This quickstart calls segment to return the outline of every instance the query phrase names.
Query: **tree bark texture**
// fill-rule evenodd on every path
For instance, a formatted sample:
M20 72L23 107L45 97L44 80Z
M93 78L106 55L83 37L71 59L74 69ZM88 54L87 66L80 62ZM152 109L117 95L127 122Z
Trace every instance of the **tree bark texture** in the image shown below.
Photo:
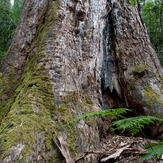
M6 58L1 68L0 81L0 116L1 120L0 131L0 162L62 162L63 158L56 145L53 141L54 135L62 135L67 142L71 157L75 157L79 153L90 150L101 149L100 138L102 134L102 127L103 123L101 119L96 117L89 119L82 120L77 123L67 127L62 126L74 118L88 112L104 109L124 107L131 108L138 114L152 115L161 117L163 112L163 71L151 45L145 28L139 13L139 6L130 6L128 1L108 0L37 0L25 0L24 3L21 16L11 45ZM95 154L90 154L81 161L84 162L98 162L98 158ZM162 136L162 127L156 127L152 134Z

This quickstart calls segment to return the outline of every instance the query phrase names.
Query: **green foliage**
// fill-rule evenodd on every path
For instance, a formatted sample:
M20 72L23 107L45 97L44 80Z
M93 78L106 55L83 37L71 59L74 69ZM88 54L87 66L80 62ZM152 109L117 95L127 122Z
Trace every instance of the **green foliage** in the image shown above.
M134 7L138 2L138 4L142 2L145 2L145 0L129 0L132 6L133 5Z
M15 0L14 6L11 6L10 4L10 0L1 0L0 3L0 36L0 64L1 66L4 57L11 43L11 40L13 36L20 14L22 6L24 0Z
M10 5L8 1L4 2L6 1L0 1L0 12L1 10L0 15L0 39L1 37L0 42L0 51L3 51L7 50L8 47L10 43L9 41L11 38L12 32L11 32L14 27L12 26L14 25L11 19L11 12Z
M145 23L147 30L149 36L154 49L155 49L161 61L162 66L163 64L163 1L161 0L149 0L142 4L142 17Z
M12 8L12 13L13 19L15 23L16 25L19 19L19 15L20 17L22 7L24 0L14 0L14 4Z
M76 118L64 125L62 126L64 127L68 126L80 120L87 118L91 118L91 117L96 115L97 116L103 117L104 116L109 116L113 119L117 118L117 117L122 115L123 114L128 113L126 112L131 110L124 108L118 108L120 109L115 109L101 110L93 112L87 113L88 114L83 114L83 115Z
M160 158L163 153L163 141L156 143L154 143L150 144L144 147L146 150L147 148L147 151L148 153L142 156L142 158L138 161L141 162L144 160L147 160L152 157L155 156L157 156L157 158Z
M152 123L153 123L153 125L156 120L161 121L163 121L163 119L160 119L156 117L150 116L136 116L138 117L126 118L113 122L111 126L119 126L114 129L115 130L121 129L129 131L132 135L134 135L141 131L142 128L144 128L144 125L148 125Z

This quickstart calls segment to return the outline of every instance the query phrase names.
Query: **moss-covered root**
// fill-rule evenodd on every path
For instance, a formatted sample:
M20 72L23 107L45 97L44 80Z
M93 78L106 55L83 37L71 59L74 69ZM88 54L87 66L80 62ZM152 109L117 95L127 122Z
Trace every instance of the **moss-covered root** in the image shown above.
M157 92L152 89L152 87L148 86L143 92L145 96L145 99L144 99L146 103L150 106L155 105L153 104L158 103L162 105L163 107L163 101L160 97Z
M64 125L71 121L75 118L89 112L91 112L92 106L92 102L88 94L82 93L70 92L70 93L62 97L62 101L60 105L58 106L56 105L54 109L52 114L61 118L55 120L58 126L60 126L57 131L59 133L63 135L67 138L68 147L70 151L71 156L73 157L80 151L81 151L80 147L82 143L81 137L85 137L86 134L89 134L87 133L83 133L85 132L84 129L80 128L77 127L76 123L72 124L68 126L64 127L62 126ZM92 125L93 124L92 119L87 119L84 123L88 125ZM87 139L90 139L88 135L88 138L85 138L85 141L87 141Z
M149 68L147 64L142 64L144 65L139 65L135 67L134 67L132 71L135 76L138 75L143 75L145 72L146 70L148 73Z
M51 149L52 141L52 137L54 129L54 124L51 118L51 110L53 107L53 103L52 103L54 95L53 94L50 82L46 74L46 70L44 70L38 66L35 66L35 69L29 69L27 73L22 77L22 84L19 85L15 92L17 95L15 98L9 113L6 119L2 122L0 130L1 148L2 152L0 157L2 162L4 158L11 161L20 160L25 162L27 158L27 160L31 160L39 153L41 154L42 151L48 151ZM20 151L21 148L21 151L18 156L16 153L12 155L15 151ZM33 63L29 62L28 64L35 64L35 60L33 60ZM40 141L41 145L37 142Z
M12 92L13 96L11 97L8 96L9 99L5 105L3 106L0 105L0 113L4 110L5 107L9 108L5 114L0 126L0 143L1 149L0 162L6 161L11 162L32 162L37 160L42 160L46 162L46 158L50 159L53 157L51 153L52 145L52 139L53 133L55 126L52 120L51 116L51 112L54 107L53 101L54 95L52 91L52 87L49 78L48 73L45 67L47 57L44 51L46 44L46 40L48 32L52 23L56 22L53 20L57 18L53 16L59 7L59 1L57 1L54 6L52 2L48 11L46 21L44 21L44 16L40 21L36 36L30 49L21 80L13 85L14 91ZM5 85L4 81L0 80L0 86L4 85L3 86L3 93L9 89L5 89ZM33 54L33 49L38 49L37 53ZM40 59L44 64L39 64Z

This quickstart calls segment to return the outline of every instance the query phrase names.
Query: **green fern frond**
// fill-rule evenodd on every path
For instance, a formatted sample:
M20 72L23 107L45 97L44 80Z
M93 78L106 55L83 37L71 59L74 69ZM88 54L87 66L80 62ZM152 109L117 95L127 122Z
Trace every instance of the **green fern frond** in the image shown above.
M163 141L155 143L153 143L149 144L143 147L146 149L153 147L153 148L158 146L162 146L163 148Z
M163 119L160 119L156 117L150 116L140 116L136 117L128 118L123 119L113 122L111 126L118 126L114 129L112 130L124 129L122 130L127 130L133 135L134 135L141 131L142 128L144 128L144 125L148 125L152 123L154 124L155 119L156 120L163 121Z
M155 122L156 120L161 121L163 121L163 119L151 116L137 116L139 117L126 118L116 121L115 121L110 125L113 126L117 126L114 130L120 129L127 130L133 135L141 131L142 128L144 128L144 125L148 125ZM65 127L85 118L90 118L93 116L109 116L113 119L114 119L120 116L128 111L132 111L130 109L122 108L118 108L120 109L115 109L101 110L85 114L80 116L76 118L64 125L60 126L61 127ZM163 153L163 142L158 142L160 143L153 143L146 146L143 148L146 148L148 153L142 156L142 158L138 161L141 162L144 160L147 160L152 157L157 155L158 159Z
M76 118L64 125L61 127L65 127L74 123L78 121L86 118L90 118L96 115L97 116L103 117L104 116L109 116L113 119L114 119L123 114L127 113L127 111L131 111L130 109L122 108L117 108L119 109L115 109L101 110L93 112L87 113Z
M142 158L138 161L141 162L144 160L147 160L152 157L155 156L158 158L160 158L163 153L163 140L162 142L154 143L148 145L148 150L147 151L148 153L142 156ZM145 147L147 147L146 145Z

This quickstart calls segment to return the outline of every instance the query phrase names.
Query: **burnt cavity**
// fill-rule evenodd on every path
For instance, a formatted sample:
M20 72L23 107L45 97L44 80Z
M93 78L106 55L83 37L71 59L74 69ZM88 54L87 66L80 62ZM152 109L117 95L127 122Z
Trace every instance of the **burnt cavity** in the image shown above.
M79 21L83 21L86 14L84 13L86 12L81 11L77 11L76 15L76 19Z

